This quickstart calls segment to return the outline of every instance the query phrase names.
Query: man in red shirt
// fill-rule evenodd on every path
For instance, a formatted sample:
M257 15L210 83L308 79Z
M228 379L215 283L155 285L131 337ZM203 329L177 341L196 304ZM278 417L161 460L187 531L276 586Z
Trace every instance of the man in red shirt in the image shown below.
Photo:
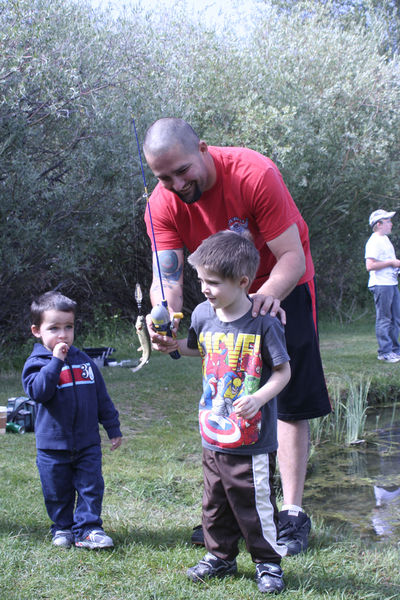
M269 159L249 149L212 147L200 140L189 124L181 119L165 118L157 121L147 131L143 147L147 162L159 182L150 198L151 213L166 299L171 312L180 312L183 304L183 274L184 246L192 253L208 235L225 229L250 231L261 258L256 278L249 291L253 302L253 315L264 314L279 315L286 324L285 333L292 371L292 380L278 397L278 459L283 491L283 505L279 517L279 540L287 546L289 555L306 550L311 523L301 506L307 465L309 445L309 430L308 419L323 416L331 411L319 351L317 332L314 269L310 251L308 229L286 187L277 166ZM161 289L154 255L154 276L150 294L153 305L161 302ZM169 341L167 337L150 332L154 347L165 351ZM146 222L149 236L152 240L148 211L146 211Z

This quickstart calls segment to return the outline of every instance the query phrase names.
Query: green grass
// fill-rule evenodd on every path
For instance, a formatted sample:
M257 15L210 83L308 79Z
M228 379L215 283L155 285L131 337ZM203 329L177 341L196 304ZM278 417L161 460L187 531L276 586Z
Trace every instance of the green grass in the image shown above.
M377 360L377 344L374 329L374 317L370 316L358 322L340 326L334 323L321 322L320 331L320 343L325 372L328 382L336 378L342 379L349 378L363 378L371 382L369 393L370 402L391 402L397 399L400 382L400 372L398 364L385 363Z
M81 598L87 600L248 600L260 597L253 579L254 567L243 546L238 560L239 576L198 586L185 579L185 570L201 558L203 550L190 546L191 528L200 522L202 486L200 447L196 412L200 388L200 366L197 359L174 360L154 353L149 364L135 375L123 368L103 369L108 389L120 412L124 439L123 447L112 453L103 437L103 470L106 486L103 508L104 529L114 538L115 550L96 552L73 548L67 551L55 548L50 544L49 522L44 506L35 461L34 434L1 436L0 481L0 600L25 600L32 599L63 600ZM293 600L342 599L394 600L400 596L400 573L398 567L398 547L392 543L366 543L342 531L332 529L315 517L308 553L283 560L287 590L279 597ZM369 375L374 399L389 400L391 391L399 388L398 366L382 364L376 360L376 345L372 324L358 324L351 328L321 327L321 344L327 379ZM12 370L0 375L0 404L5 404L8 397L21 394L20 373ZM119 349L117 359L129 358L130 344L117 339L105 342Z

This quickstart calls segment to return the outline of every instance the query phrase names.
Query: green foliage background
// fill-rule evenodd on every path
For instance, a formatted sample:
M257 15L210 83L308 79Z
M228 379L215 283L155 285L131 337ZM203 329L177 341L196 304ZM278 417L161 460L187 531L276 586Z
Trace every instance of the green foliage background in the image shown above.
M145 3L116 15L94 9L83 0L0 0L0 297L1 357L12 342L20 342L28 337L28 308L33 295L55 287L79 301L82 318L91 324L102 315L116 315L133 322L137 309L132 293L137 280L147 293L151 277L150 247L143 226L143 186L132 124L134 115L141 140L147 127L160 116L180 116L188 120L203 139L215 145L246 145L270 156L278 165L295 200L309 225L322 311L343 321L353 318L372 302L367 294L363 250L368 233L368 213L379 207L395 210L400 206L400 78L398 50L399 2L343 1L270 2L256 1L245 31L227 18L223 27L212 28L201 16L190 15L184 1L178 0L161 14L147 12ZM186 276L185 309L188 313L199 297L195 284ZM151 190L155 182L149 170L145 172Z

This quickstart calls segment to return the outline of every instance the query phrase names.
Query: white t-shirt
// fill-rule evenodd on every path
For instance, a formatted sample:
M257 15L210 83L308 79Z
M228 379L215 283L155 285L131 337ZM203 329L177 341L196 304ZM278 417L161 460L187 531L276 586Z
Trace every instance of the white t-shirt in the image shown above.
M392 260L396 258L395 252L394 248L387 235L380 235L375 231L370 237L365 246L365 259L370 258L380 261ZM368 287L372 287L376 285L397 285L397 278L398 268L387 267L379 270L371 270L369 273L369 278Z

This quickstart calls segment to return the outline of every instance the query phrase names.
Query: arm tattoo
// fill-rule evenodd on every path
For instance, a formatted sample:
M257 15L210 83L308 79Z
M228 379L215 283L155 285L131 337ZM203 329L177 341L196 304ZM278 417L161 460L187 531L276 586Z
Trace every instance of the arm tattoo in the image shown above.
M173 250L166 250L158 253L162 279L171 284L178 282L181 276L183 268L183 263L179 266L179 261L177 253ZM157 267L155 263L153 269L155 277L158 276Z

